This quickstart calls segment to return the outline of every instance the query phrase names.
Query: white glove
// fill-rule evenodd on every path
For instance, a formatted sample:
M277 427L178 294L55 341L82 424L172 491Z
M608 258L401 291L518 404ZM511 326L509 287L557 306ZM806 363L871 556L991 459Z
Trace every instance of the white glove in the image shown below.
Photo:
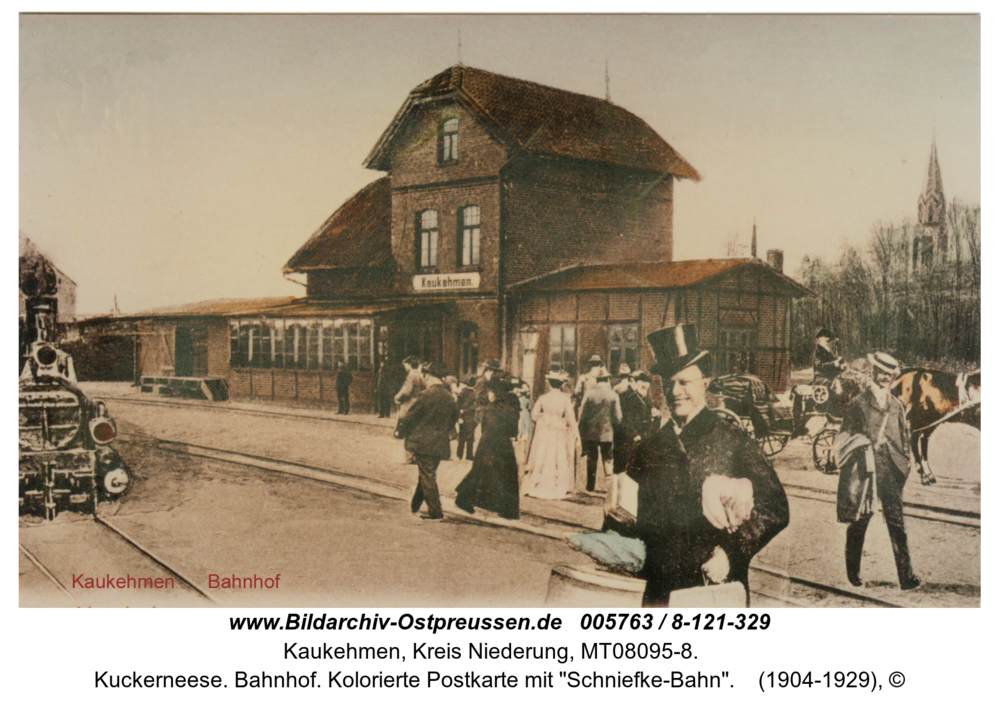
M753 491L752 482L748 479L740 479L714 474L705 479L702 490L703 515L714 527L732 532L751 517L753 507Z
M724 582L729 577L730 565L726 552L720 547L716 546L711 557L703 564L701 568L706 579L711 583L716 584Z

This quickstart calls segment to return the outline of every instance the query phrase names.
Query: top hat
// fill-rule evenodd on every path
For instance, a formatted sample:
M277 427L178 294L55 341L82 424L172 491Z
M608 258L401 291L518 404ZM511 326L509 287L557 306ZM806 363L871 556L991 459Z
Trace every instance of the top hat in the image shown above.
M490 370L499 371L501 370L500 363L495 359L488 359L485 364L484 370Z
M836 335L832 331L827 328L823 327L818 330L814 338L819 338L824 337L828 338L832 340L836 340Z
M648 334L647 339L653 349L657 362L650 369L653 373L661 376L665 381L685 368L710 355L709 351L699 348L694 324L681 324L676 326L658 330Z
M603 365L603 360L599 354L595 354L590 357L589 362L590 366L593 367L597 365Z
M448 369L443 363L435 361L425 364L422 369L425 374L432 377L443 379L448 376Z
M874 366L893 375L897 375L900 371L900 367L898 361L890 355L882 352L877 352L867 356L870 363Z

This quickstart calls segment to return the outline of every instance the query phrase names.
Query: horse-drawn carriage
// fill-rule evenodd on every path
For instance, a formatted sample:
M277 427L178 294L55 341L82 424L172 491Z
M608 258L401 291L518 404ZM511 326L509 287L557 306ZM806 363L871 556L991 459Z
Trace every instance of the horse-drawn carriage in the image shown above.
M763 380L753 375L739 373L715 378L710 384L709 392L717 396L722 406L715 407L715 412L725 420L742 429L755 440L767 456L773 456L784 449L792 435L791 409L781 405L780 401Z
M773 456L782 451L796 432L804 428L811 439L813 461L816 469L826 473L836 473L836 468L832 457L833 441L840 428L845 407L862 388L863 377L855 371L848 369L831 384L822 383L794 385L787 396L779 396L772 392L764 381L755 376L743 373L721 376L712 381L709 391L719 397L721 404L714 410L723 418L746 431L760 446L767 456ZM823 423L817 428L816 419L821 419Z

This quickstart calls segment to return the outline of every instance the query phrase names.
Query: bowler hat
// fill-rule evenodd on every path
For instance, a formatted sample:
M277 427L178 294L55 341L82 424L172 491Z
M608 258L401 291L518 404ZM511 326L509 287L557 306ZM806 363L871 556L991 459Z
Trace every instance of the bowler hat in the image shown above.
M639 369L633 372L631 377L636 381L651 382L651 377L645 370Z
M833 332L827 328L823 327L818 330L814 338L818 338L825 337L834 340L837 338Z
M435 361L425 364L422 369L426 375L444 380L443 379L449 375L447 367L441 362Z
M881 352L877 352L867 356L870 363L874 366L893 375L897 375L900 371L900 367L898 361L889 354Z
M709 351L701 349L698 343L694 324L680 324L679 325L659 330L648 334L647 339L651 346L656 357L656 363L649 369L655 374L660 375L663 379L668 379L685 368L698 362L703 366L708 364L711 360Z

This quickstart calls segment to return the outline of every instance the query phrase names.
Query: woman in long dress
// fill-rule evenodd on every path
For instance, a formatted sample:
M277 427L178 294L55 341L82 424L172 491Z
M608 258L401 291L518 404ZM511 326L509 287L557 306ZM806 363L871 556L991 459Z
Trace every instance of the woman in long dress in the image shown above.
M518 435L519 403L516 396L510 390L510 381L495 375L487 384L489 404L483 412L481 439L476 448L472 469L456 488L456 505L470 514L474 513L476 507L492 511L507 519L519 519L519 488L518 467L512 439Z
M528 472L523 488L525 494L532 497L546 499L564 499L573 495L575 484L575 452L578 433L572 398L562 390L568 379L567 374L560 372L550 372L546 377L551 387L550 391L538 399L534 407L535 431L527 466Z

